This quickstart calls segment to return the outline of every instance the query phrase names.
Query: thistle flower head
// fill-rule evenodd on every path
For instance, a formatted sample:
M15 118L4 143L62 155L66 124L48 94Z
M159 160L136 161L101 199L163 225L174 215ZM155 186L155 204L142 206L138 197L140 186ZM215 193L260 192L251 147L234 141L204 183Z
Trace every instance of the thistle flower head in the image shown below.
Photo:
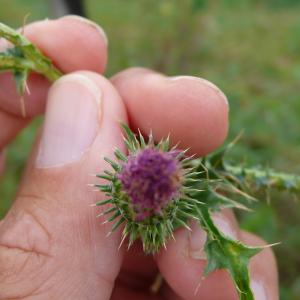
M118 176L119 180L121 181L123 190L128 196L132 204L134 211L137 213L136 220L143 220L151 215L160 213L166 205L179 196L180 184L180 163L177 158L178 153L177 151L169 152L164 152L154 148L146 148L141 150L136 154L129 155L127 162L123 164L122 169Z
M147 144L142 135L135 136L127 126L123 126L125 133L125 143L129 152L127 156L119 150L115 150L116 161L105 158L114 171L107 171L97 176L108 181L108 185L97 185L107 195L108 199L97 203L97 205L109 204L112 206L100 215L109 215L108 221L113 221L112 232L124 222L123 237L129 236L129 246L139 237L142 241L145 252L150 253L157 252L173 234L174 229L179 226L184 226L189 229L186 221L191 217L195 217L196 211L192 208L195 203L200 203L198 195L200 191L192 187L190 183L195 180L190 158L185 156L185 151L181 151L174 147L170 149L168 138L155 144L151 135Z

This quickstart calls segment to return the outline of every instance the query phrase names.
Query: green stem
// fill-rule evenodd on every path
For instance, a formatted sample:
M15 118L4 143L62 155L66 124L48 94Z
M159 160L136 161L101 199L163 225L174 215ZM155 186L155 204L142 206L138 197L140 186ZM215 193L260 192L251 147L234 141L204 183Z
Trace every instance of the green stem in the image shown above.
M50 59L43 55L41 51L35 46L19 32L9 27L2 23L0 23L0 36L6 39L13 44L21 51L23 58L17 57L13 55L6 54L1 56L0 62L1 66L0 69L5 70L9 69L14 70L29 70L43 75L51 81L54 81L59 78L62 74L52 63ZM4 61L3 57L6 57L6 62Z
M19 57L14 57L6 55L4 55L0 53L0 70L7 70L18 69L16 70L23 69L34 69L34 64L30 61L26 59Z
M227 173L236 176L243 183L253 184L259 187L275 188L276 189L281 190L300 191L300 176L296 175L288 174L280 172L275 172L271 170L261 170L257 168L245 168L237 166L233 166L225 164L225 173Z

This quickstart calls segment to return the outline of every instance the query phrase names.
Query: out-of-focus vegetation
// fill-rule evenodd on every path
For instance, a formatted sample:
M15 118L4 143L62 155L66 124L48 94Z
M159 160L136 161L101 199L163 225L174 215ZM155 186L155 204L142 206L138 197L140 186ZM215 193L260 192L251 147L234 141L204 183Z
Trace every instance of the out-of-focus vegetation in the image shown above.
M300 174L300 100L299 91L300 83L300 0L222 0L218 1L194 0L126 0L86 0L86 6L89 17L103 26L107 33L110 41L110 56L107 73L108 76L125 68L136 65L153 68L171 75L180 74L189 74L204 77L217 84L228 96L231 108L231 122L230 139L244 129L244 137L230 155L235 163L258 164ZM264 201L265 195L260 195L262 201L256 205L254 212L239 216L243 227L258 234L271 243L281 241L281 245L275 247L280 273L281 299L300 299L300 204L288 195L275 193L271 204ZM0 217L4 215L13 199L23 166L31 146L38 122L24 131L9 149L6 174L0 185ZM21 26L24 18L30 12L28 22L52 16L46 1L30 0L0 0L0 20L12 26Z

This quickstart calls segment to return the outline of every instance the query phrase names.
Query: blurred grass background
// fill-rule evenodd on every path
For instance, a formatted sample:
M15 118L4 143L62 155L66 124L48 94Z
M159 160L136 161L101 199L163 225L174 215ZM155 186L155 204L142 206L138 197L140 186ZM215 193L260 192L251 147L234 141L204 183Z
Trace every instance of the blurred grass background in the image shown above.
M300 150L300 98L299 94L300 66L300 0L222 0L218 1L194 0L126 0L86 0L87 16L100 24L107 32L110 42L110 58L106 75L111 75L125 68L137 65L156 69L169 75L188 74L203 77L217 84L228 96L231 108L231 127L229 139L235 136L244 128L244 136L232 153L231 159L238 163L262 165L300 174L299 154ZM275 193L271 205L261 200L252 214L240 215L242 227L260 235L270 243L281 241L281 245L274 247L278 261L280 274L281 299L300 299L300 205L288 195ZM0 218L4 216L12 200L37 127L41 121L37 120L25 130L9 148L6 175L0 182ZM0 21L16 27L21 26L25 15L30 14L27 22L52 16L48 1L30 0L0 0Z

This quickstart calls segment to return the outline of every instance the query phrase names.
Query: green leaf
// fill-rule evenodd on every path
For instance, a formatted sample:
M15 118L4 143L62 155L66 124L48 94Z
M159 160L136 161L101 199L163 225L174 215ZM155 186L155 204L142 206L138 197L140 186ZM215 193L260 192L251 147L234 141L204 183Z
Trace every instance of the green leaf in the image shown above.
M214 271L220 269L226 269L230 274L235 284L241 300L254 300L253 294L250 287L250 283L248 267L250 258L257 254L262 249L257 247L251 247L244 245L240 242L231 239L222 234L214 224L207 207L202 206L197 208L201 224L203 228L207 233L207 240L205 246L205 250L208 262L204 274L205 276Z

